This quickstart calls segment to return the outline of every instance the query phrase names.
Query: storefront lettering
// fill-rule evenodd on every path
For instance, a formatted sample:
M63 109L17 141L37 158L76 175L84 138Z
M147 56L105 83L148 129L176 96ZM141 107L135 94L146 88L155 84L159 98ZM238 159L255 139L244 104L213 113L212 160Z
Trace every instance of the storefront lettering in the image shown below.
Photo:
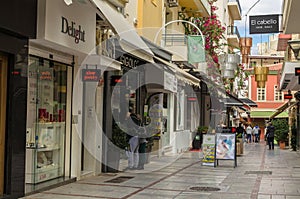
M40 80L52 80L52 76L50 72L48 71L44 71L40 73Z
M79 42L80 41L85 42L85 31L83 30L82 29L80 24L77 29L75 27L76 23L72 21L70 26L69 24L69 20L64 17L62 17L62 27L61 32L70 36L71 37L75 38L75 43L78 44Z
M96 82L100 80L101 76L101 70L99 69L83 69L82 72L82 81L87 82Z
M266 25L277 24L277 20L272 19L266 20L264 19L259 21L253 20L251 20L251 25L257 25L255 24L262 25Z
M124 66L131 68L136 68L139 62L140 61L133 58L123 55L121 56L120 57L120 61L123 65Z

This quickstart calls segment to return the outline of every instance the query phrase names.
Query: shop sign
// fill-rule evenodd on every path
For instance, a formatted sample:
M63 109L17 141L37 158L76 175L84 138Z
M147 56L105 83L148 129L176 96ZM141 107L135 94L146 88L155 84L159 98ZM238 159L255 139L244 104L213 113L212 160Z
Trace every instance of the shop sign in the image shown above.
M293 95L291 94L284 94L284 99L292 99L293 97Z
M295 76L300 76L300 68L298 67L296 67L295 70Z
M258 16L249 16L250 20L249 24L250 28L250 34L254 34L271 33L278 33L279 31L279 15L260 15Z
M121 55L119 58L119 60L122 64L121 66L127 67L132 69L136 68L139 64L140 60L133 58L135 57L128 56L124 54L125 55Z
M187 97L187 100L190 102L196 102L197 101L197 97Z
M62 16L61 19L63 20L61 21L62 25L61 32L68 35L68 36L73 37L76 44L80 43L78 42L80 41L85 42L85 32L81 27L81 25L78 25L78 28L76 28L76 23L74 21L68 22L70 21L66 18Z
M215 146L216 148L215 139L216 139L214 134L204 134L203 137L203 141L202 146L203 154L202 165L207 166L214 166L215 164Z
M42 80L46 80L51 81L52 79L52 73L50 71L44 70L46 71L41 71L40 74L39 79Z
M98 82L100 80L101 76L101 70L99 69L82 69L82 81L85 82Z
M40 23L37 24L37 40L51 46L51 48L58 48L58 50L66 50L66 53L72 53L76 54L80 53L89 54L95 48L96 44L96 15L97 9L90 3L82 4L77 1L73 1L73 3L69 6L65 5L64 1L53 0L45 1L39 6L38 11L38 18L40 19Z

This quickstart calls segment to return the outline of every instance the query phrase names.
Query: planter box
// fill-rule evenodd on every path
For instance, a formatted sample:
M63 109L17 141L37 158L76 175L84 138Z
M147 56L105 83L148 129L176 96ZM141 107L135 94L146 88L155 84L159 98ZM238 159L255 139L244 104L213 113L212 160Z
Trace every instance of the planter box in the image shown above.
M285 149L285 142L284 141L280 141L279 143L280 149Z

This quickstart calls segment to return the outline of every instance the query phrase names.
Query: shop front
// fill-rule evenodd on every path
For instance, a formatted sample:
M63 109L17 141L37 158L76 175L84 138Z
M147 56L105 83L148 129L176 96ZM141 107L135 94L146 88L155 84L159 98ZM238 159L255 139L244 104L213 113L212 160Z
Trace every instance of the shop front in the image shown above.
M83 105L81 104L74 114L74 104L82 103L82 99L74 98L74 84L75 80L81 77L81 62L95 49L96 27L96 8L90 3L83 4L76 2L68 6L62 1L57 0L53 1L46 0L38 1L37 20L37 38L29 41L29 54L27 74L27 109L26 132L26 166L25 171L26 193L34 192L46 187L73 181L81 177L81 158L83 145L81 145L82 129L78 130L77 126L82 124L82 109Z
M16 0L10 1L2 1L0 11L1 11L0 26L0 198L18 198L24 195L25 170L25 148L26 126L26 98L27 76L26 72L28 64L28 39L35 38L36 32L36 10L37 0L20 2Z

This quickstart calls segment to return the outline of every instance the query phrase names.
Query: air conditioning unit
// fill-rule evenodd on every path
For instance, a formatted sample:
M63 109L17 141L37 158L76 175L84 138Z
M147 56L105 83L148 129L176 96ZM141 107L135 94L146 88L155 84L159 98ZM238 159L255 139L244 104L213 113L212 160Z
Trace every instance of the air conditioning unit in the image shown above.
M178 0L168 0L168 6L171 7L178 7Z

